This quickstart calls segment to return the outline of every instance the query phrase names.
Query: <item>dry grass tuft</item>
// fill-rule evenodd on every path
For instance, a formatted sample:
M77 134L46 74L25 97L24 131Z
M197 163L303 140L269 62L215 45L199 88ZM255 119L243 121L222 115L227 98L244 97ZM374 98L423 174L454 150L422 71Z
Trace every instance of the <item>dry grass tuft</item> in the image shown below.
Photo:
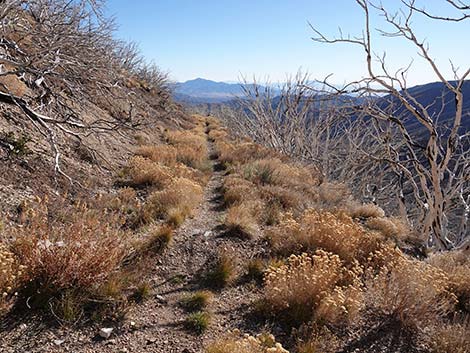
M349 269L345 267L343 263L337 255L319 250L312 256L305 254L291 256L286 264L279 267L269 269L265 277L265 297L269 310L292 325L297 325L314 320L318 322L326 322L338 324L354 319L358 314L363 305L362 300L363 291L360 279L363 269L357 263Z
M290 165L277 158L273 158L269 159L259 159L244 165L242 171L244 178L253 182L259 185L279 185L288 186L293 188L307 186L312 187L310 186L318 185L318 181L313 172L304 167L297 165Z
M161 189L167 185L171 179L172 174L170 169L167 167L153 162L149 159L139 156L135 156L130 160L128 170L127 172L130 178L132 186L139 187L145 187L152 186Z
M156 225L152 227L148 230L149 236L144 240L140 246L140 252L144 254L153 253L157 253L167 247L171 241L173 237L173 229L168 225L162 225L158 226Z
M199 311L205 308L209 304L213 297L213 294L209 291L205 290L201 290L183 297L181 301L181 305L188 311Z
M209 286L217 289L222 288L230 284L234 280L236 273L236 260L234 256L229 254L226 252L222 252L213 264L211 269L205 274L204 280L205 284Z
M191 180L184 178L174 178L165 189L152 193L148 198L143 208L142 216L142 220L147 223L159 218L170 222L178 226L186 217L190 215L192 210L201 202L203 194L203 190L201 186Z
M177 156L177 151L175 147L167 145L145 145L141 146L136 150L135 155L143 157L149 159L154 162L162 164L168 166L172 166L176 164Z
M198 311L193 313L188 316L184 324L186 328L187 329L199 335L204 333L209 327L211 321L211 317L209 313L205 312Z
M248 280L252 280L261 283L263 280L265 272L267 268L266 261L263 261L265 260L258 258L256 258L249 261L246 266L246 277Z
M296 348L298 353L330 353L337 352L341 344L340 339L330 330L324 326L319 326L313 325L313 327L307 326L301 331L311 331L306 334L306 339L299 339L297 343Z
M258 231L257 220L257 215L260 213L263 206L258 202L252 201L249 201L236 205L232 207L228 210L224 224L226 228L229 235L239 237L243 239L249 239L253 238Z
M350 210L349 213L352 218L355 218L366 219L374 217L375 218L381 218L385 217L385 213L382 208L372 203L367 203L369 204L364 204L360 205L354 204L350 206Z

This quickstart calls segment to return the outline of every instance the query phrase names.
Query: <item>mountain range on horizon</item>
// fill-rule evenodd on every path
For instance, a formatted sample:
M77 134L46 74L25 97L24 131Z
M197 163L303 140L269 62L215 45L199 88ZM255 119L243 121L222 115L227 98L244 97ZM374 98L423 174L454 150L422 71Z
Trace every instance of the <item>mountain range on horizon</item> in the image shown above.
M208 105L227 104L232 104L236 99L244 96L243 84L237 83L218 82L201 78L175 84L173 88L173 96L176 101L188 105L195 105L204 104ZM429 113L433 116L438 117L442 123L451 120L456 111L450 103L453 97L442 82L433 82L414 86L408 88L408 92L421 104L428 107ZM470 94L470 80L466 80L463 85L464 100L462 129L470 129ZM385 103L391 100L386 96L379 99ZM408 125L418 124L413 119L408 119ZM249 88L254 84L247 84L247 88ZM274 93L276 93L276 86L273 86ZM264 89L263 85L260 89ZM444 99L440 99L443 95Z

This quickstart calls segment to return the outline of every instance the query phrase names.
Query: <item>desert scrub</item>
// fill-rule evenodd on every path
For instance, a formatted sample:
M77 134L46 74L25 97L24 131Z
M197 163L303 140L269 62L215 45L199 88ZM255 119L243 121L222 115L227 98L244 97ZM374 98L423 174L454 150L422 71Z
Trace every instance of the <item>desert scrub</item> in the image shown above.
M304 252L313 251L317 249L322 249L337 254L344 260L350 262L357 260L364 262L368 254L380 248L382 242L382 238L378 233L368 232L358 223L349 216L343 212L332 213L325 211L318 211L314 209L307 209L298 220L291 214L287 213L278 226L272 228L267 234L267 236L275 252L285 255Z
M304 254L291 256L286 264L276 268L269 268L265 276L265 289L266 311L294 326L311 321L334 323L346 322L352 320L356 317L363 306L363 291L361 277L363 269L358 263L349 268L345 267L338 255L319 250L313 255Z
M225 337L214 342L209 345L206 350L207 353L290 353L285 349L284 349L280 343L276 342L275 337L271 334L264 333L253 336L246 334L242 335L237 331L232 332Z
M367 306L377 313L398 320L404 328L412 329L423 328L452 313L457 302L457 297L450 291L449 279L445 272L431 265L421 261L410 259L396 250L392 257L389 250L377 251L371 258L371 262L380 262L384 263L378 270L371 266L367 271L367 275L365 295ZM379 260L385 257L387 260Z
M184 324L187 330L195 332L197 334L201 334L205 332L208 328L210 324L211 318L210 314L206 312L199 311L191 314L186 319Z
M23 276L22 288L18 292L28 296L41 296L45 299L70 288L79 289L86 291L91 290L102 282L114 271L118 268L128 249L127 237L120 229L121 222L119 218L112 214L105 214L89 208L86 204L77 204L68 210L71 219L66 220L62 219L54 220L48 211L47 202L41 202L23 211L21 224L8 230L9 234L13 240L12 249L18 259L19 263L27 268Z
M0 311L8 298L13 294L22 276L26 269L26 266L19 264L16 257L13 252L11 252L5 244L0 243L0 307Z
M427 260L427 262L445 272L448 278L450 290L457 296L458 302L458 309L470 314L470 256L463 251L450 251L433 255Z
M463 322L453 322L432 326L429 336L429 345L432 353L468 353L470 349L470 324L468 319Z
M210 291L205 290L201 290L194 293L186 295L181 299L180 303L183 308L188 311L199 311L205 308L209 304L212 299L213 295Z

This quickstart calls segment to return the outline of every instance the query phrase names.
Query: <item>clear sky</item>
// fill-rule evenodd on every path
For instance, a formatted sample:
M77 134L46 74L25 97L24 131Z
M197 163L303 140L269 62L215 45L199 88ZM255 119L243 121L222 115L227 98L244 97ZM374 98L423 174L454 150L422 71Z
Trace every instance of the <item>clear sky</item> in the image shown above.
M294 74L300 69L309 72L313 78L319 79L333 72L332 82L340 83L364 76L364 56L362 50L346 44L330 45L315 43L311 40L313 33L307 22L328 34L336 34L340 25L344 33L361 34L363 19L360 11L354 0L135 0L107 0L107 12L115 17L119 26L117 37L138 42L144 55L169 73L172 79L182 81L200 77L218 81L238 81L241 75L274 81L284 81L287 75ZM414 21L419 36L430 43L432 54L443 67L446 74L450 75L449 58L464 71L470 64L470 22L448 24L424 19L418 15ZM386 49L390 70L408 65L414 57L412 72L409 76L410 85L436 81L436 77L416 54L416 50L398 38L386 38L376 35L374 39L376 53L381 53ZM428 0L423 3L430 9L441 14L452 14L442 0ZM383 4L395 9L400 0L383 0ZM381 19L374 15L373 27L379 26Z

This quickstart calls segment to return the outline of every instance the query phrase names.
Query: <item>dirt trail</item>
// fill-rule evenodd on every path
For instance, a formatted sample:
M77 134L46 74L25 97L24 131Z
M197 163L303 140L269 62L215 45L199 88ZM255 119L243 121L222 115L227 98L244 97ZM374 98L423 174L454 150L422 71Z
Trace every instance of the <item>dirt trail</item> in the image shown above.
M226 251L238 257L239 272L243 271L243 264L261 249L259 240L243 240L225 236L222 224L225 212L222 203L221 189L225 172L219 168L218 160L211 160L213 171L212 176L206 187L203 201L195 211L193 218L188 218L175 232L172 243L161 255L157 256L151 279L152 287L152 296L141 304L131 307L124 324L115 329L110 339L103 340L97 336L98 326L87 327L80 330L44 327L38 323L38 319L28 318L29 323L17 324L13 330L8 330L11 336L3 337L4 333L0 334L0 342L5 338L6 345L0 346L0 352L124 352L203 352L204 345L235 327L249 333L254 328L246 327L245 317L249 310L249 304L259 296L259 290L253 284L238 282L224 289L214 292L214 298L207 309L211 314L212 319L209 329L200 336L187 330L184 326L184 321L188 314L181 307L179 303L182 297L201 288L201 276L220 251ZM208 138L209 155L213 154L214 147Z

